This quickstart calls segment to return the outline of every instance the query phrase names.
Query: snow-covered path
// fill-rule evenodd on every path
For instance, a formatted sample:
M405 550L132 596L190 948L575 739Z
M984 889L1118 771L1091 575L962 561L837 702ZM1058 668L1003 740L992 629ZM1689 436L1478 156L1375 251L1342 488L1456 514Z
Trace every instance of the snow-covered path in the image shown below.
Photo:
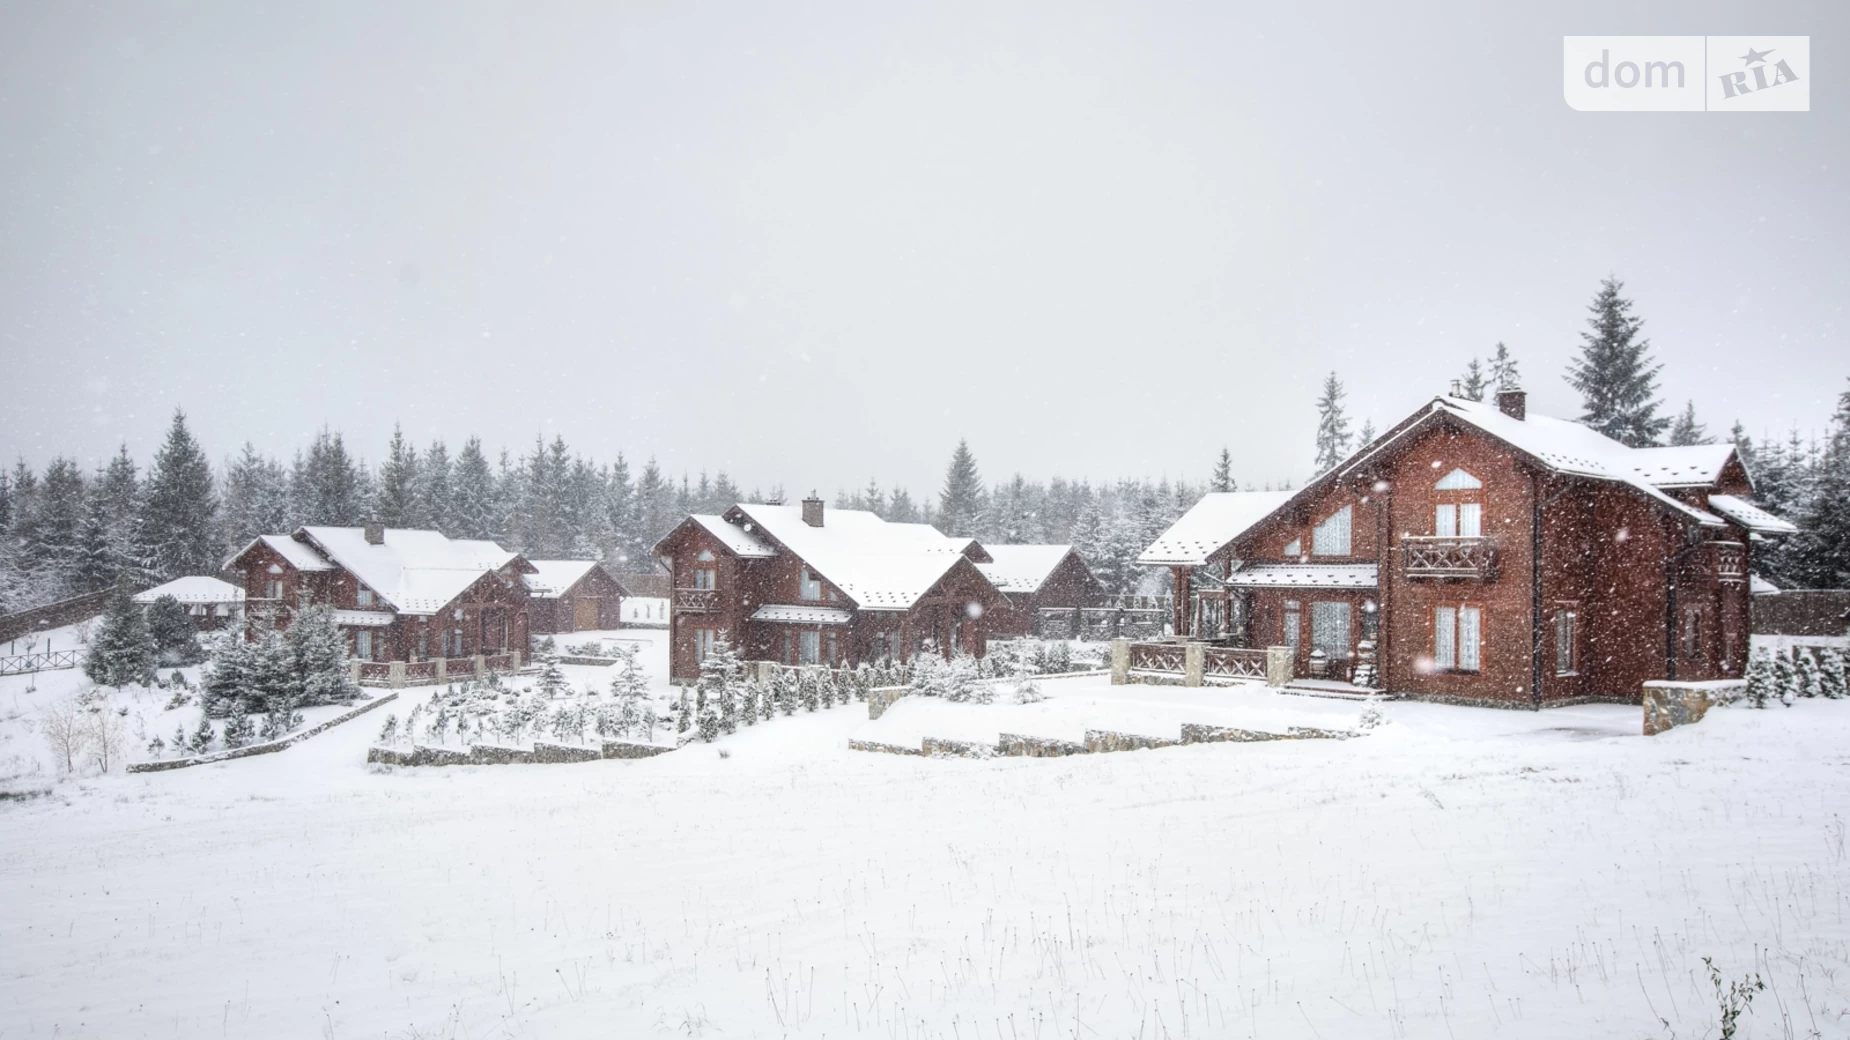
M859 705L792 718L654 760L372 772L360 763L375 725L346 726L279 755L169 773L68 783L50 797L0 808L0 1036L570 1037L651 1035L956 1037L1714 1036L1717 1011L1703 956L1732 977L1759 970L1771 986L1744 1021L1743 1036L1842 1035L1850 1026L1849 757L1850 703L1804 702L1789 711L1730 710L1653 740L1628 735L1638 710L1599 706L1536 714L1388 704L1389 727L1361 740L1206 746L1050 760L936 761L844 751L846 736L867 724Z

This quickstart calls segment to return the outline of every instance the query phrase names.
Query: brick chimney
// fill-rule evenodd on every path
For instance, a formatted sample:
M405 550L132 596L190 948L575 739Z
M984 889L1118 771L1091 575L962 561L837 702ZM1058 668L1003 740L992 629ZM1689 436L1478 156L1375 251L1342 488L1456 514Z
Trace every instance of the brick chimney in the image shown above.
M367 521L363 527L364 538L367 543L373 545L382 545L384 538L384 526L381 521Z
M802 501L802 520L809 526L820 528L824 526L824 502L813 491L811 496Z
M1520 421L1526 419L1526 392L1518 387L1512 386L1498 390L1496 398L1498 407L1503 414Z

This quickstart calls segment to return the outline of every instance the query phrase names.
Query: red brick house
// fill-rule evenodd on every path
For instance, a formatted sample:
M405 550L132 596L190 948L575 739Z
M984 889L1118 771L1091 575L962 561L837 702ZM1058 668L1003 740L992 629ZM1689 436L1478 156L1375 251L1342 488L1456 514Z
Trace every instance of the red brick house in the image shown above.
M1075 633L1079 609L1097 604L1104 590L1074 546L1067 544L1045 545L999 545L986 547L987 560L977 562L977 567L1004 596L1008 605L987 615L990 634L1013 636L1043 635L1052 638L1071 638ZM1054 624L1054 630L1043 631L1043 609L1064 622Z
M184 576L136 594L130 598L137 604L147 606L164 597L171 597L185 609L197 630L203 631L221 629L242 622L246 595L245 588L208 576Z
M681 682L697 678L701 659L722 635L735 645L744 659L838 666L909 657L921 651L985 653L989 613L1008 605L972 559L988 557L974 541L948 539L929 525L889 523L868 511L828 509L814 496L800 506L740 504L721 515L690 515L652 549L671 573L671 678Z
M247 609L253 618L267 615L284 625L295 607L313 604L330 606L355 658L365 661L419 661L527 651L529 593L523 577L535 572L530 562L490 541L452 540L437 532L386 528L376 524L353 528L307 526L289 535L260 535L227 562L225 569L245 589Z
M1754 543L1794 528L1750 503L1750 478L1730 445L1629 449L1577 423L1527 414L1525 394L1512 389L1490 404L1440 396L1297 493L1212 495L1148 549L1140 562L1171 568L1177 596L1176 632L1247 646L1286 645L1297 649L1297 674L1306 676L1319 649L1333 679L1353 679L1410 696L1537 708L1594 699L1638 700L1644 680L1736 678L1744 673L1750 627L1749 571ZM1371 643L1379 674L1369 675Z
M528 590L528 624L532 635L543 635L615 629L620 625L623 587L598 561L558 560L531 560L533 571L523 576Z

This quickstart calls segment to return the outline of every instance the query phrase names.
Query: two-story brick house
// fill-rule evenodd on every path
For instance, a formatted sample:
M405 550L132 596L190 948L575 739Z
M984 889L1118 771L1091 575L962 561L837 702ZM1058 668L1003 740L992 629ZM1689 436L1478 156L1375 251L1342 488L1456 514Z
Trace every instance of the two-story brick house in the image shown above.
M1016 636L1045 635L1051 638L1069 638L1076 634L1079 609L1095 605L1105 591L1075 547L1069 544L1013 544L986 546L986 559L977 561L977 567L1004 596L1007 606L989 613L990 634ZM1043 609L1064 620L1059 631L1042 631Z
M1313 650L1336 679L1350 678L1372 643L1379 672L1355 678L1407 695L1528 707L1601 699L1637 700L1646 679L1722 679L1743 675L1748 650L1750 557L1756 540L1792 531L1791 525L1749 504L1750 478L1730 445L1631 449L1576 423L1527 414L1525 394L1512 389L1490 404L1440 396L1298 492L1273 503L1254 495L1218 496L1196 508L1221 517L1217 525L1187 516L1146 551L1142 562L1171 568L1178 593L1177 632L1248 645L1296 647L1298 675L1311 671Z
M989 558L977 542L947 538L929 525L890 523L867 511L830 509L814 496L798 506L739 504L722 515L690 515L652 549L672 573L670 677L679 682L697 678L701 661L719 638L730 640L744 659L833 666L909 657L921 651L986 653L987 613L1007 605L1001 593L978 571L975 560Z
M224 570L245 590L248 615L284 626L295 608L311 604L331 606L335 621L348 636L351 654L362 661L418 661L528 650L527 577L536 571L523 557L488 541L450 539L438 532L389 528L371 524L354 528L304 526L290 535L260 535L227 562Z

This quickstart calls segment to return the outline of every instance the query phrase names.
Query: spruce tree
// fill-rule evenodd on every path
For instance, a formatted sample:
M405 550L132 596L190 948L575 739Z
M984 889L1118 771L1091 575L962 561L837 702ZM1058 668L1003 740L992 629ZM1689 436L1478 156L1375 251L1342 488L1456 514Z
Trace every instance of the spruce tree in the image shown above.
M1519 365L1504 343L1498 342L1489 366L1489 380L1494 389L1500 391L1520 388Z
M693 709L689 692L683 687L675 709L675 727L677 733L687 733L691 726Z
M423 512L419 491L421 479L419 458L415 447L407 442L400 427L395 424L386 459L380 469L373 518L388 527L421 529L430 526Z
M1320 475L1334 469L1350 452L1349 421L1344 408L1345 389L1333 370L1325 379L1317 404L1318 420L1316 439L1315 472Z
M148 686L155 680L156 648L143 612L130 598L126 587L118 585L108 603L92 639L84 664L85 674L96 684L120 688L131 684Z
M1462 377L1457 381L1458 391L1457 396L1470 401L1479 402L1484 400L1485 392L1490 383L1480 359L1473 357L1468 364Z
M342 436L323 427L311 444L306 460L292 479L291 493L294 500L294 511L303 524L350 527L360 524L365 518L365 490L362 472L346 450Z
M1656 446L1672 419L1657 414L1661 403L1657 398L1657 377L1661 367L1650 358L1649 342L1640 335L1644 321L1631 313L1632 301L1619 295L1624 283L1609 275L1589 307L1591 332L1582 332L1581 357L1570 361L1566 379L1583 397L1583 413L1578 421L1630 447Z
M186 425L184 413L176 409L165 444L156 455L148 481L138 532L141 558L153 575L163 580L189 575L215 573L219 565L215 522L219 505L209 462Z
M1686 407L1677 417L1671 426L1668 441L1670 446L1685 446L1702 445L1712 443L1705 426L1697 420L1692 401L1686 401Z
M216 738L210 719L202 715L199 724L189 742L189 748L193 754L205 754L211 751Z
M1846 661L1844 652L1838 649L1826 647L1820 651L1820 691L1822 696L1828 699L1841 699L1850 693L1846 680Z
M1785 514L1799 525L1801 533L1786 540L1793 567L1804 585L1815 588L1850 588L1850 389L1840 394L1826 442L1813 469L1808 488L1802 489L1797 514Z
M308 705L344 704L354 701L360 692L353 682L347 662L347 639L335 622L332 609L324 605L315 605L298 610L285 636L291 673L291 688L300 692L297 703Z
M146 608L145 614L148 630L160 665L189 665L204 660L204 653L198 642L196 626L185 608L171 595L162 595Z
M960 439L947 470L943 487L940 493L937 526L944 534L958 537L976 537L984 518L984 490L974 455L965 440Z
M258 536L265 534L286 534L293 529L288 473L281 464L258 453L252 444L246 441L238 457L227 462L225 471L221 547L226 555L240 550Z
M1355 445L1358 450L1374 442L1377 436L1377 431L1371 419L1365 419L1355 441Z
M1799 694L1797 671L1790 652L1782 647L1774 651L1772 661L1772 695L1789 706Z
M472 540L492 540L498 536L498 518L499 514L497 484L494 473L484 453L479 438L471 437L465 443L458 455L452 476L451 491L453 536Z
M536 682L536 688L540 695L550 701L561 696L569 690L569 685L559 663L558 656L553 650L547 648L541 650L535 657L540 670Z
M1210 482L1211 490L1218 493L1224 493L1236 490L1236 483L1231 472L1231 454L1227 447L1223 446L1216 462Z

